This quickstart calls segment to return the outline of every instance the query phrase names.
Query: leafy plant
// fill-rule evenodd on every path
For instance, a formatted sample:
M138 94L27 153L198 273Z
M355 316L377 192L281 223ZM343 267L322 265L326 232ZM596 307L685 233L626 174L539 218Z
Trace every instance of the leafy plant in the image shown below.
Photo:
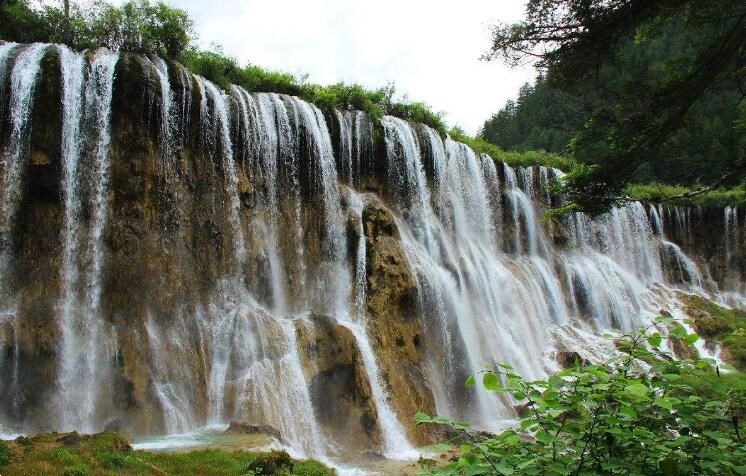
M706 359L672 360L661 348L665 338L651 326L636 333L623 336L618 342L619 354L604 364L596 365L577 364L544 380L528 381L513 372L509 365L501 364L484 372L481 377L482 385L489 391L510 396L525 405L527 412L517 427L489 437L470 436L472 442L460 446L458 459L439 469L432 460L421 460L423 468L430 474L585 475L597 474L662 475L746 474L746 445L742 440L741 422L746 406L744 387L724 385L714 361ZM445 423L461 434L468 434L466 425L443 418L417 413L415 424ZM686 327L668 318L660 318L660 324L671 327L671 333L691 345L699 338L686 332ZM474 386L477 379L471 376L466 383L467 387Z
M12 457L10 450L6 444L0 442L0 467L10 464Z

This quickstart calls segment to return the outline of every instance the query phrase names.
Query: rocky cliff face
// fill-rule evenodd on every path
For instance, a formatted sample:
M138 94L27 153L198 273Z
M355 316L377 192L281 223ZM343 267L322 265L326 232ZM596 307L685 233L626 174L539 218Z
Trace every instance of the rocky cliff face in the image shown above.
M649 313L639 296L664 282L692 291L693 277L674 277L682 258L694 257L711 275L710 291L740 283L742 211L733 211L729 223L721 211L691 212L688 231L680 231L679 214L636 204L593 223L579 214L555 223L541 222L542 211L560 199L549 195L549 184L559 173L542 167L513 169L438 136L433 130L388 117L379 123L354 110L325 115L297 98L232 89L226 92L160 58L96 51L83 56L54 45L0 45L3 160L0 352L0 424L23 431L116 429L135 435L174 433L232 420L274 427L289 445L308 454L357 454L366 449L391 453L428 442L428 435L410 423L415 412L444 413L467 420L488 420L496 414L511 416L511 403L463 389L463 380L489 363L507 361L528 376L542 374L552 327L590 324L595 328L635 326ZM684 251L673 255L668 241L679 243ZM718 238L727 223L731 238Z
M679 244L684 252L695 260L705 272L705 278L709 285L715 284L728 289L739 289L741 275L746 263L746 251L743 245L742 227L746 216L746 210L735 207L718 208L714 207L693 207L659 206L656 209L660 218L661 232L675 243Z

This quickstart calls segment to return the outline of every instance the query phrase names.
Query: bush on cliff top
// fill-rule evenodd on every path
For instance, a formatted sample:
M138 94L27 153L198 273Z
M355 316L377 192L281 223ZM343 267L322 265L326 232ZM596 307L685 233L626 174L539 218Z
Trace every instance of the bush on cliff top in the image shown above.
M470 136L458 127L454 127L449 132L449 136L454 140L465 144L472 148L476 153L483 153L488 155L495 160L504 162L512 167L524 167L541 165L548 167L556 168L566 173L572 171L576 166L576 162L569 158L556 154L543 151L504 151L500 147L486 141L479 136L475 137Z
M240 86L251 92L274 92L294 95L314 104L328 114L334 109L345 110L362 110L377 119L386 114L426 124L445 136L446 128L441 116L424 103L394 99L395 88L391 85L371 90L356 84L339 83L327 86L307 83L305 78L282 72L270 71L253 64L241 65L238 60L226 54L218 47L211 50L202 50L194 46L193 22L184 10L171 7L160 1L131 0L117 7L102 0L98 0L82 5L73 1L68 15L59 6L47 5L40 8L32 8L30 0L8 0L0 3L0 39L22 42L49 42L64 43L77 50L103 46L110 49L159 55L180 62L191 71L204 77L227 91L232 83Z
M742 421L746 412L746 388L741 374L732 374L725 379L710 359L672 360L661 348L663 337L651 327L621 338L618 355L601 365L586 365L579 363L544 380L528 381L515 374L509 365L498 365L487 370L480 379L486 389L499 395L506 394L525 404L525 416L520 418L519 428L507 430L497 435L487 436L466 433L467 426L441 417L432 417L420 413L415 416L415 424L447 423L470 442L457 448L461 456L441 468L432 460L421 460L422 467L432 474L599 475L612 474L687 475L746 474L746 444L743 439ZM690 346L699 338L696 334L688 334L684 326L670 318L660 318L660 323ZM467 387L475 386L475 376L466 381ZM640 361L649 363L649 368L641 367Z
M335 110L359 110L365 112L374 119L379 119L384 115L391 115L410 121L423 123L438 131L441 136L445 136L446 127L440 114L435 113L428 105L419 102L399 101L394 100L395 88L392 84L377 89L369 90L357 84L338 83L326 86L306 82L306 77L300 77L287 73L266 70L256 65L241 66L237 60L225 54L218 47L211 51L188 48L176 58L189 70L204 77L227 91L232 83L252 92L271 92L294 95L314 104L327 114Z
M625 192L633 198L654 203L665 202L688 206L705 206L724 207L730 205L746 205L746 186L742 185L730 188L721 187L700 194L690 195L698 187L690 187L657 183L648 184L631 184L626 187Z
M77 50L101 47L141 53L152 53L173 59L185 49L193 39L192 21L184 10L170 7L161 1L152 3L147 0L131 0L118 7L100 0L84 3L71 2L70 9L67 13L61 6L62 2L33 9L29 0L8 0L0 3L0 39L23 42L47 42L64 43Z

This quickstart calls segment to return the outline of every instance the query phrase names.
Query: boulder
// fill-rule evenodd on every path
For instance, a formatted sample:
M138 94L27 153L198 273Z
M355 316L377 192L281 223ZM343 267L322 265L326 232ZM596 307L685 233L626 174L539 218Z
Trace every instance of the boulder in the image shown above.
M339 324L331 317L318 314L310 314L307 320L296 320L297 344L305 375L307 380L316 417L319 422L338 447L346 451L357 453L364 449L381 447L381 436L376 408L372 395L369 380L353 333L347 328Z
M269 425L255 425L243 422L231 421L228 427L224 433L227 434L261 434L275 439L283 443L283 440L280 431Z
M584 365L588 365L589 361L581 356L577 352L573 351L566 350L564 351L558 351L556 355L556 360L560 366L564 369L571 368L577 364Z

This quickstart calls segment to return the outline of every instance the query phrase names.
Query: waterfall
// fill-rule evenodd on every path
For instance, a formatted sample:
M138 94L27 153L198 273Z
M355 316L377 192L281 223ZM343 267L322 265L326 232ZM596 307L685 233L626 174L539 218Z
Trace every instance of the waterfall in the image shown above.
M74 427L82 423L74 413L72 399L78 383L75 378L79 350L84 343L79 341L77 334L80 300L77 290L80 264L78 259L81 207L80 194L79 166L81 141L79 136L83 112L84 75L85 61L83 57L66 47L59 47L59 52L62 72L63 90L62 159L63 163L62 188L64 196L64 212L62 238L63 242L62 263L60 274L63 289L60 307L61 354L58 381L61 393L65 398L65 408L61 410L63 426Z
M326 111L293 96L248 91L234 84L226 90L156 56L133 58L104 50L76 53L63 46L0 44L0 53L0 109L6 117L0 140L3 166L1 280L3 295L0 329L0 382L3 423L23 431L62 430L99 431L116 423L137 436L188 432L238 421L275 427L289 449L300 455L357 457L363 444L394 458L427 443L410 425L412 406L497 429L501 420L515 417L515 400L479 389L464 389L465 378L497 363L507 363L526 378L541 378L557 367L556 354L567 351L599 355L597 343L583 343L583 337L612 330L632 331L668 306L681 307L680 293L696 294L736 305L743 304L742 209L720 209L715 221L725 232L713 246L699 245L697 234L708 215L698 209L629 203L594 219L576 212L555 221L544 218L551 207L564 202L551 189L563 172L543 166L510 167L424 126L386 115L379 121L359 111ZM25 177L36 149L33 116L44 57L53 48L59 53L61 118L58 155L49 153L51 165L34 164L34 176ZM44 223L60 241L48 243L57 270L31 284L14 270L37 257L10 244L28 242L27 227L15 226L21 207L41 207L37 189L46 187ZM120 83L122 94L142 95L158 125L127 117L139 104L117 110ZM338 415L360 424L366 434L339 440ZM144 288L117 290L114 262ZM132 244L132 270L122 257L122 240ZM53 303L39 296L37 286L52 289ZM35 371L36 358L50 369L51 377ZM44 185L26 186L26 180L44 177ZM131 120L131 130L116 130L122 120ZM164 210L157 193L173 199ZM150 79L145 86L132 82L143 75Z
M10 117L10 136L2 158L3 163L2 198L0 209L2 213L2 239L0 253L0 291L8 306L14 298L8 294L8 282L10 271L10 249L12 245L12 233L15 217L21 194L22 178L26 153L29 145L31 129L30 120L33 106L34 94L41 67L41 61L48 45L44 44L33 44L28 46L17 56L10 75L10 94L8 109ZM4 44L2 52L7 60L10 44Z
M172 160L176 122L176 118L173 110L175 99L175 95L170 86L168 66L164 60L157 56L152 56L150 59L155 68L158 75L161 89L161 108L160 131L160 155L166 164Z
M17 43L11 42L6 42L1 44L0 45L0 98L4 98L6 94L6 79L8 67L8 58L18 45ZM6 105L5 101L0 101L0 117L5 117L5 113ZM0 121L0 134L3 130L3 121Z
M344 180L351 186L359 187L370 165L371 151L368 146L374 133L373 124L366 114L360 111L342 111L335 110L335 115L339 130L339 146L338 169L340 178Z
M61 334L61 354L58 378L61 426L66 429L94 430L95 424L91 416L95 414L100 394L106 390L98 384L106 380L107 358L114 354L114 340L102 319L100 304L102 292L101 276L104 257L103 236L108 217L108 190L109 172L108 151L111 140L110 120L114 73L119 53L99 50L88 67L84 85L82 69L84 64L82 56L60 47L63 78L63 137L62 144L64 209L62 277L63 285L60 322ZM81 247L79 214L83 205L80 201L80 163L81 145L79 136L81 126L85 126L89 147L84 180L88 188L89 203L85 204L91 211L85 259L79 260L78 251ZM77 295L78 280L84 275L84 297L81 301ZM81 352L90 342L94 345Z
M375 354L372 348L366 328L365 313L365 277L366 261L365 238L363 219L363 199L354 192L350 192L351 209L359 218L359 238L357 247L355 268L356 272L354 298L351 305L350 320L342 320L342 325L348 328L353 334L360 352L369 381L373 398L383 437L383 450L386 455L406 454L412 450L412 446L407 439L403 429L389 402L389 397L383 387Z
M724 244L725 252L724 263L728 277L736 281L736 287L738 284L738 271L737 266L734 262L737 256L741 251L742 247L741 245L742 233L739 227L738 212L738 207L734 206L727 206L724 210Z

